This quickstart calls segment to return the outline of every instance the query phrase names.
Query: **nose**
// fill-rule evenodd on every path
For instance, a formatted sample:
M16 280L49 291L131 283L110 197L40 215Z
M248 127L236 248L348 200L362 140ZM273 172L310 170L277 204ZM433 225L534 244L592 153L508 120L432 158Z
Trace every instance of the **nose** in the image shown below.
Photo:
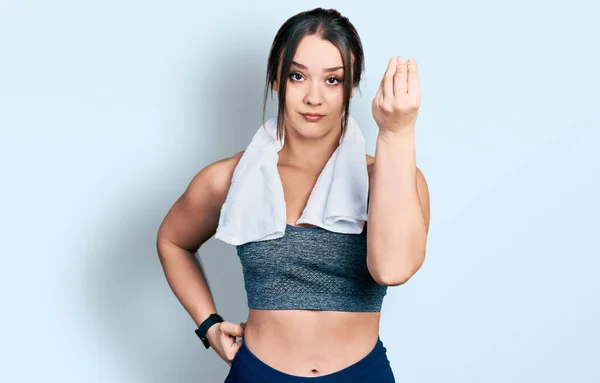
M313 83L309 85L306 95L305 94L304 102L309 105L321 105L322 103L322 97L321 93L320 84L317 82L313 82Z

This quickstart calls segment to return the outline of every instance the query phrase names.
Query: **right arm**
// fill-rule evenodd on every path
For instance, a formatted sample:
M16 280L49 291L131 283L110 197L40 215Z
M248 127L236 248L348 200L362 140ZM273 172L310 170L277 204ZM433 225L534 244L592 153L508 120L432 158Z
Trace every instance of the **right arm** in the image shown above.
M165 217L159 228L157 236L157 249L159 258L169 285L179 301L198 326L212 313L217 312L215 304L207 280L200 264L195 254L203 244L215 234L218 225L221 208L226 198L232 175L242 153L239 153L232 157L218 161L202 169L192 180L183 194L174 204ZM221 338L217 333L221 324L211 326L207 335L214 349L220 354L218 345L213 345L213 341Z

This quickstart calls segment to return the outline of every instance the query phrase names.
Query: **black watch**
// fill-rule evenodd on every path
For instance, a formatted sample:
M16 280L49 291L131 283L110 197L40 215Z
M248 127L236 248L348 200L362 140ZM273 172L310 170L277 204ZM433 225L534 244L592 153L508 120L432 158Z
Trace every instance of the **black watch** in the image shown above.
M197 335L202 341L207 350L210 346L208 340L205 336L209 328L214 324L223 322L224 320L219 314L213 313L205 320L202 323L195 331Z

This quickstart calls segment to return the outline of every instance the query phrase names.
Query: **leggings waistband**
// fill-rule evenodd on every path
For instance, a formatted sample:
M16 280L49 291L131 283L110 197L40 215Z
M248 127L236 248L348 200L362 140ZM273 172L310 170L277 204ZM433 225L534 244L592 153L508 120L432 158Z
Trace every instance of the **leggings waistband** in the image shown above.
M376 345L365 357L351 365L341 370L325 375L317 377L305 377L288 374L274 368L265 363L252 353L243 340L233 362L243 364L232 368L241 368L253 374L262 378L267 382L297 383L302 382L328 383L343 382L351 382L364 381L364 376L373 373L392 377L391 368L386 353L386 349L378 336Z

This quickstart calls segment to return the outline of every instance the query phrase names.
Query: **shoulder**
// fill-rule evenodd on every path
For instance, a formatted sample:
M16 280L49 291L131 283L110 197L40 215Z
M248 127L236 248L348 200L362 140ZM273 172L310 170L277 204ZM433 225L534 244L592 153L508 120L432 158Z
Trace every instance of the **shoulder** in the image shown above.
M208 189L214 198L214 202L224 202L229 189L234 171L242 156L245 151L241 151L230 157L222 159L212 163L199 171L191 182L190 187L194 189Z
M214 214L218 216L222 206L226 199L227 194L229 190L234 170L241 157L243 152L240 152L230 157L218 160L202 168L192 179L184 193L182 198L188 211L196 211L209 209Z
M375 157L372 156L367 154L366 157L367 166L371 166L374 162L375 161Z
M374 157L367 154L366 156L366 160L367 166L368 175L371 176L372 172L373 166L375 159Z
M173 244L191 251L195 251L215 233L218 226L219 218L222 206L225 201L231 182L232 174L243 153L237 153L231 157L219 160L204 167L195 175L182 195L170 209L160 226L157 240L159 244Z

